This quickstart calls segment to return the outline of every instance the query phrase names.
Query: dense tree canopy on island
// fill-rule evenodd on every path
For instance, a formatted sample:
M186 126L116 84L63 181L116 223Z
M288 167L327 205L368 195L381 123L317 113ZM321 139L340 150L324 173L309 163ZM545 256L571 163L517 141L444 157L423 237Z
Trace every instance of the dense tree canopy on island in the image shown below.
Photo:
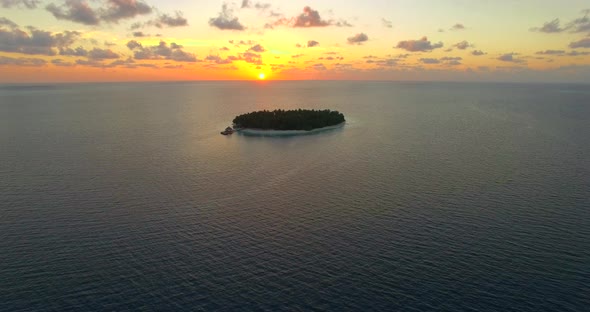
M324 127L337 125L345 121L344 115L338 111L324 110L279 110L270 111L258 111L240 115L234 118L233 122L236 127L243 128L249 128L269 130L311 130Z

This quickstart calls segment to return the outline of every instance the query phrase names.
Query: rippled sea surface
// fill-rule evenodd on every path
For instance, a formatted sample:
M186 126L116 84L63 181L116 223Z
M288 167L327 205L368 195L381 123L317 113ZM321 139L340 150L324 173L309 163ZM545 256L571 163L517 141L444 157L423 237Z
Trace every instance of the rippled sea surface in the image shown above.
M431 311L587 311L590 301L590 85L556 85L358 82L201 82L18 86L0 86L0 311L199 311L203 310L242 311L378 310ZM326 108L344 112L348 122L343 128L307 136L275 137L223 136L219 134L236 115L257 109Z

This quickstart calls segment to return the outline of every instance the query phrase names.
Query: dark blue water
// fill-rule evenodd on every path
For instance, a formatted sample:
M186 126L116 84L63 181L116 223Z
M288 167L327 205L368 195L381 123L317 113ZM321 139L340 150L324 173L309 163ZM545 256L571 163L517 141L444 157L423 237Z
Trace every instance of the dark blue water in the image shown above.
M590 87L581 85L532 85L364 82L203 82L195 83L147 83L0 87L0 311L200 311L204 310L239 311L379 310L431 311L587 311L590 301ZM348 123L341 129L300 137L274 137L222 136L218 133L238 114L261 109L331 108L345 113Z

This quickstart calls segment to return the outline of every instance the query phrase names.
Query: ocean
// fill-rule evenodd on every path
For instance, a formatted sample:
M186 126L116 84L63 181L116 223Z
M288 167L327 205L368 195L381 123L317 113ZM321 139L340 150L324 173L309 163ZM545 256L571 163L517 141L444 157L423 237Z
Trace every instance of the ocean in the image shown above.
M0 86L0 311L548 311L586 311L590 305L590 85L335 81L265 82L195 82L11 85ZM341 111L347 118L345 127L306 136L270 137L219 134L237 115L258 109L329 109Z

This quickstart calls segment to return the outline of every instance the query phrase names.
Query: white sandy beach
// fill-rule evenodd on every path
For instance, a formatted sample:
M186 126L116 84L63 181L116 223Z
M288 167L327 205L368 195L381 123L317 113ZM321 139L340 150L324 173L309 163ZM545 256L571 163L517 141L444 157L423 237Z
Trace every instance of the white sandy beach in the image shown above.
M307 131L303 130L271 130L257 129L245 128L237 130L238 133L251 136L287 136L306 135L313 134L326 131L340 128L344 126L346 122L344 122L337 125L320 128L315 129Z

